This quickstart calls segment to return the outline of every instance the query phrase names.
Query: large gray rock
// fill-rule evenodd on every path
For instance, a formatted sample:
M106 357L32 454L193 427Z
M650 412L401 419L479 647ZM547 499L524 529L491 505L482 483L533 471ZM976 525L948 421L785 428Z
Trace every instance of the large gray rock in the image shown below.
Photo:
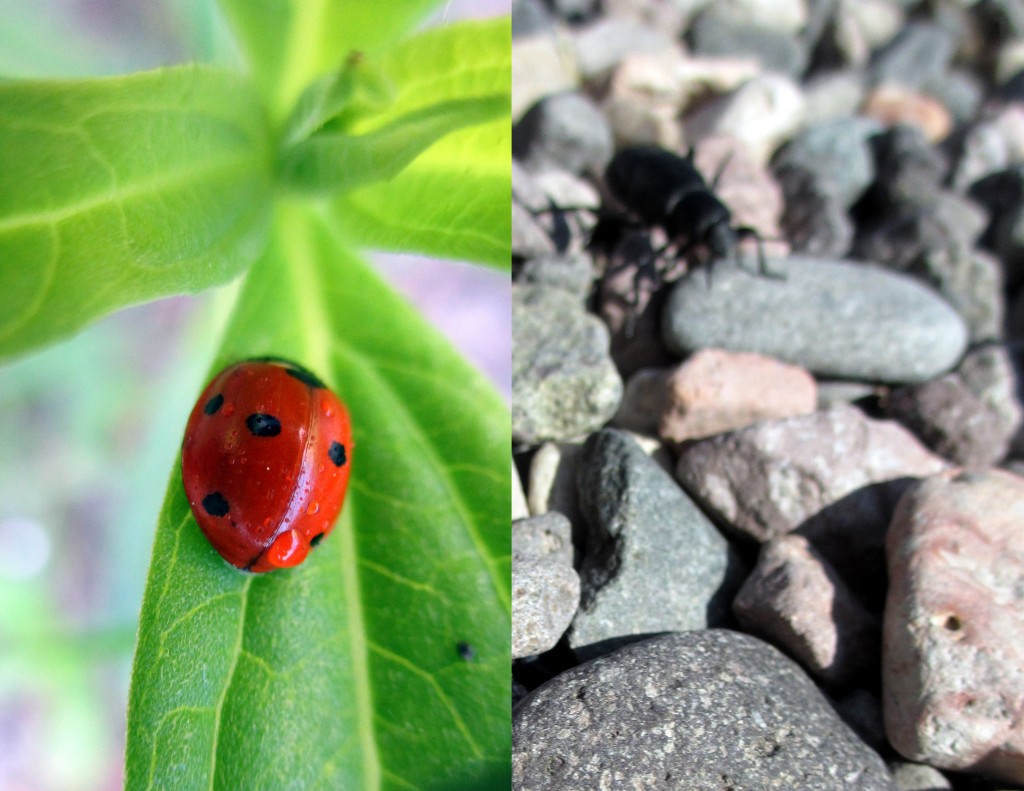
M513 712L512 787L518 791L594 791L598 789L639 789L663 791L720 791L724 788L811 791L842 788L846 791L896 791L896 786L880 757L855 736L799 667L775 649L753 637L722 629L657 636L564 672L520 701Z
M569 633L569 643L580 656L592 656L618 646L624 639L659 632L698 629L727 622L731 598L742 581L741 564L726 540L665 471L626 434L616 430L604 430L591 436L584 446L578 474L581 503L589 528L581 571L582 602Z
M513 437L515 441L531 445L550 440L568 440L600 427L614 415L621 399L623 383L609 356L609 336L606 327L596 318L586 313L580 302L570 294L558 288L513 285L512 418Z
M1024 479L1010 473L995 470L982 473L947 472L922 482L902 497L893 518L887 542L890 584L884 619L883 674L886 730L891 744L907 758L942 768L975 771L1013 783L1024 783L1024 726L1020 714L1024 682Z
M708 347L760 353L801 366L817 374L839 378L900 382L924 381L951 369L963 354L967 340L966 326L954 309L927 287L908 277L863 264L794 257L766 262L776 277L763 276L726 262L716 265L710 279L701 271L682 278L670 295L663 314L663 339L668 349L681 356Z

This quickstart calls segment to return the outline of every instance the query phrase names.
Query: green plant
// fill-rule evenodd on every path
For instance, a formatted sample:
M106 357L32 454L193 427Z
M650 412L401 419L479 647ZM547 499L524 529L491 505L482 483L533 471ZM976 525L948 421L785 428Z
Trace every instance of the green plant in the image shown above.
M218 341L214 370L241 357L276 354L298 360L327 380L353 411L356 447L348 502L334 535L299 569L256 577L232 570L206 545L190 514L175 461L157 531L141 617L129 708L126 785L130 788L501 788L509 785L508 664L509 659L508 412L498 395L359 258L363 247L413 250L507 267L509 259L509 20L461 23L410 35L437 0L395 0L387 4L225 0L221 2L250 68L245 74L208 66L182 66L110 79L0 83L0 355L12 356L53 341L120 307L170 294L194 292L244 275L227 328ZM473 657L459 656L462 642L472 645Z

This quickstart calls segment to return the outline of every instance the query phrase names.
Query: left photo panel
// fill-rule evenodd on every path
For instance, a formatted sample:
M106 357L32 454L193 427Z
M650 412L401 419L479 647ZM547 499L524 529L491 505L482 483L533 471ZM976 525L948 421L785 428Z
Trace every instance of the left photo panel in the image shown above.
M143 4L13 0L0 7L0 442L0 788L63 791L130 789L397 789L499 791L511 787L510 633L511 103L510 0L444 1L164 0Z

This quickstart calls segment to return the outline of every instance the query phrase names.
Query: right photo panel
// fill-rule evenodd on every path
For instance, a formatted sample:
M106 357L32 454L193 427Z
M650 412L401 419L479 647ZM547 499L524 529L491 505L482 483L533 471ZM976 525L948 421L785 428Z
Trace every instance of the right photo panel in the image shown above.
M679 789L683 791L998 791L1024 787L1024 439L1020 375L1024 355L1024 2L993 0L512 0L512 268L512 778L515 791Z

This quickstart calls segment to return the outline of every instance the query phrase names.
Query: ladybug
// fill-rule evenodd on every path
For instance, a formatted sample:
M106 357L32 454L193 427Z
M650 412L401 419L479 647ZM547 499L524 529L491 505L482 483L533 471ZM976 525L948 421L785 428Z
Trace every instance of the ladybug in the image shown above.
M199 527L217 552L234 567L256 573L297 566L331 529L342 507L349 477L353 444L348 409L314 374L294 363L276 357L242 361L225 368L208 384L190 414L182 449L182 475L185 492Z

